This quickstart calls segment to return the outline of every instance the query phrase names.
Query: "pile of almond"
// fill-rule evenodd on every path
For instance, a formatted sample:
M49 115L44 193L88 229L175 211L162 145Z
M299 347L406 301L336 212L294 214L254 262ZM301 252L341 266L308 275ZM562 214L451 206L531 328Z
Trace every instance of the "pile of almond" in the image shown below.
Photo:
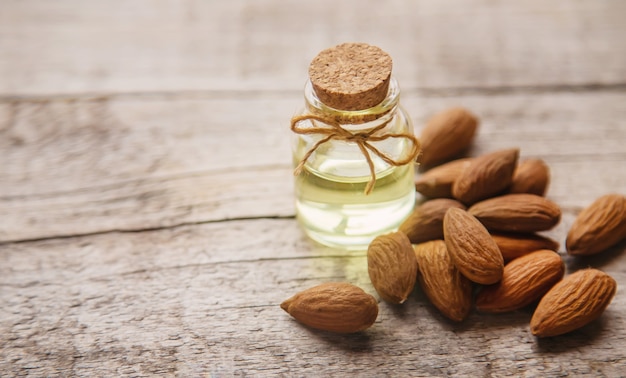
M536 303L530 323L531 333L538 337L556 336L578 329L599 317L610 303L616 291L616 280L600 270L589 268L565 275L565 266L558 251L559 243L537 233L553 229L561 220L561 210L557 204L544 197L550 181L549 167L540 159L529 159L518 162L520 151L514 148L491 152L477 157L449 161L463 153L471 143L478 127L478 119L464 108L454 108L435 115L426 125L421 136L423 151L419 160L423 167L430 168L416 180L416 190L428 199L417 207L396 232L376 237L367 250L368 271L372 284L382 299L390 303L401 304L407 300L417 282L434 306L445 316L454 321L463 321L473 308L482 313L500 313L514 311ZM378 311L376 299L356 286L345 283L329 283L310 288L283 302L281 307L301 322L314 328L343 333L360 331L374 324ZM565 245L568 254L578 256L601 253L626 238L626 196L619 194L608 194L599 198L579 214L569 231Z

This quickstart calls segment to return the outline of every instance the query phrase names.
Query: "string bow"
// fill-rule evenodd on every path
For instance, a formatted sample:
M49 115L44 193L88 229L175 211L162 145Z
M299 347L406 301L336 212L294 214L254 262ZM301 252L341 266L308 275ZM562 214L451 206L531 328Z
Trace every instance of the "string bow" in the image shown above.
M374 164L371 157L370 152L374 154L390 165L395 166L401 166L410 163L416 159L420 151L420 141L414 136L407 133L388 133L380 135L374 135L387 126L390 120L366 132L353 133L342 127L340 123L335 120L310 114L296 116L291 119L291 128L292 132L302 135L316 134L325 136L309 149L298 164L294 171L294 175L299 175L308 159L319 146L331 140L345 141L354 143L359 147L367 162L371 174L371 178L365 188L364 192L366 195L370 194L374 187L376 180L376 176ZM379 150L370 143L388 139L389 138L405 138L412 142L412 147L411 151L405 158L398 160L394 160ZM317 121L329 127L322 127L316 126L310 127L302 127L298 125L302 122L308 120Z

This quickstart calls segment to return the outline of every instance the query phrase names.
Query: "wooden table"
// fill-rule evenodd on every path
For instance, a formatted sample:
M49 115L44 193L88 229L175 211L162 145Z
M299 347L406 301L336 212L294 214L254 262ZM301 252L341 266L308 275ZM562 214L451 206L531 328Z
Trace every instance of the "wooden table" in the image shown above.
M387 1L182 1L168 0L58 1L5 1L0 4L0 369L2 376L332 376L626 376L626 242L595 258L573 259L560 249L569 273L587 265L602 269L618 280L618 294L600 320L570 334L540 341L529 333L530 309L499 316L474 313L460 325L445 320L418 289L401 308L380 302L380 314L373 328L357 335L339 336L304 328L279 308L279 303L296 292L326 281L349 281L372 293L363 251L349 253L316 246L303 235L294 218L289 120L303 103L302 92L309 62L320 50L345 41L363 41L383 47L394 59L394 71L403 89L403 102L419 131L430 114L454 105L465 105L481 118L480 130L470 156L518 145L523 158L542 157L553 170L548 197L563 207L561 225L546 234L562 242L577 213L599 196L611 192L626 193L626 3L618 1Z

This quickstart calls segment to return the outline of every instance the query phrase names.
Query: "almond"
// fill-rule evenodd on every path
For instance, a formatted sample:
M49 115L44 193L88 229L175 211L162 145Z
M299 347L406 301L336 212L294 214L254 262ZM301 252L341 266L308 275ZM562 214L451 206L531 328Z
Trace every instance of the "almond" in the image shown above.
M501 150L480 156L472 160L470 164L458 177L454 182L452 188L452 193L453 197L468 205L470 205L481 200L492 197L502 192L511 184L519 154L519 149L513 148L511 149Z
M626 237L626 197L619 194L608 194L599 198L586 208L578 215L570 229L566 241L566 247L569 254L574 255L589 255L601 252L616 244Z
M465 206L456 200L440 198L428 201L415 208L406 220L400 225L399 230L407 235L412 243L417 244L430 240L443 239L443 219L448 208L455 207L465 210Z
M371 326L376 320L378 313L378 305L376 299L357 286L347 283L338 283L325 283L308 289L298 293L281 304L281 308L303 324L317 329L339 333L351 333L361 331Z
M556 252L548 250L539 250L526 255L512 261L505 266L502 278L498 283L484 287L476 297L476 306L479 311L491 313L500 313L518 310L538 300L555 284L564 276L564 265L562 259Z
M578 271L566 277L546 293L539 303L531 319L530 326L532 334L539 337L546 337L555 336L567 333L582 327L601 316L615 294L617 285L615 280L604 272L591 268Z
M489 199L475 204L469 208L468 212L476 217L485 227L491 231L515 232L526 233L548 230L552 228L559 223L561 216L561 211L558 205L551 201L543 197L532 194L508 194L501 196Z
M541 196L545 195L550 179L550 173L548 165L542 159L527 159L519 164L515 171L509 191L511 193L526 193L535 194Z
M406 300L412 291L415 285L417 272L417 263L411 243L407 236L401 232L396 232L385 235L378 236L370 243L367 253L368 270L369 276L374 287L379 294L385 301L396 304L401 304Z
M545 249L554 251L558 251L559 243L549 238L535 234L524 234L502 233L491 233L492 237L498 246L506 262L535 251Z
M415 182L416 191L425 196L431 198L452 198L452 186L457 177L467 168L472 160L472 158L465 158L452 161L433 168L421 175Z
M445 244L444 240L435 240L424 243L415 246L415 253L418 263L418 279L422 289L431 302L443 315L452 320L459 322L466 318L471 308L472 300L472 286L470 281L464 276L459 271L453 263L450 257Z
M478 124L478 118L464 108L455 107L436 114L429 120L421 133L420 139L422 143L422 154L418 158L418 162L423 166L428 167L451 159L457 156L469 147L477 130Z
M495 242L491 237L486 229L475 217L463 210L453 207L448 209L444 219L444 236L446 246L455 265L464 276L474 282L482 284L493 284L501 279L503 272L503 258Z

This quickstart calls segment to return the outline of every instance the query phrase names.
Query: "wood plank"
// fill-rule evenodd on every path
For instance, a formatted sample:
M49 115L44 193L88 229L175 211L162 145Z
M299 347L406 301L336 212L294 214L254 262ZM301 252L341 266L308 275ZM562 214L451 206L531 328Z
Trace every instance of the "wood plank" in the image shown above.
M0 164L0 241L12 241L123 230L139 230L236 218L289 217L294 215L288 121L299 105L299 100L286 96L264 99L245 97L220 98L144 98L140 96L94 100L30 102L12 102L0 104L0 148L3 152ZM620 120L626 119L626 93L600 90L594 93L511 94L434 97L406 96L403 102L411 112L418 132L428 117L436 111L457 104L467 106L480 116L482 123L472 155L507 147L520 146L523 157L541 157L551 166L553 175L550 197L566 208L576 211L607 191L626 193L625 162L626 129Z
M503 376L523 374L534 376L576 375L619 376L626 368L622 346L626 329L622 314L626 311L626 296L620 291L601 319L576 332L547 340L537 340L529 332L530 309L497 316L474 313L464 322L456 325L444 319L417 288L407 303L401 307L380 303L380 314L374 326L363 334L340 336L303 328L279 308L279 303L297 291L322 282L349 280L375 295L366 273L366 260L362 251L345 254L314 246L304 239L294 220L269 220L265 219L214 223L159 231L103 235L0 246L0 370L9 375L95 375L99 376L134 375L230 376L235 375L333 375L339 372L357 376L379 375L424 376L442 375ZM625 243L609 254L582 261L564 256L570 271L589 265L603 269L621 283L626 280L625 260L615 258L626 249Z
M270 0L217 2L162 0L109 1L105 3L70 0L59 2L28 0L4 3L0 18L0 97L84 93L199 91L301 90L310 61L320 50L345 41L365 41L381 46L394 57L396 74L406 88L623 85L626 77L626 45L623 41L626 4L618 1L532 1L503 3L486 0L473 0L464 2L431 0L378 2L374 0L320 1L311 2Z
M553 171L549 196L564 208L560 225L545 234L559 241L568 272L591 266L607 271L621 284L626 281L626 241L597 257L575 258L565 255L563 241L578 211L607 191L626 193L626 44L623 40L626 3L608 0L497 2L486 0L414 0L281 1L115 0L103 2L23 0L1 3L0 17L0 371L6 376L372 376L621 376L625 370L626 296L620 289L602 318L571 334L539 341L527 329L532 309L496 316L474 313L460 325L445 320L417 288L403 307L380 304L380 316L372 328L358 335L340 336L303 328L279 308L279 303L294 293L321 282L349 281L376 295L367 275L365 251L344 252L318 246L307 240L294 219L288 121L302 104L302 88L309 60L321 49L353 39L380 45L394 57L394 70L404 90L402 99L419 131L431 113L458 104L477 112L483 123L471 155L518 145L524 157L543 157Z

